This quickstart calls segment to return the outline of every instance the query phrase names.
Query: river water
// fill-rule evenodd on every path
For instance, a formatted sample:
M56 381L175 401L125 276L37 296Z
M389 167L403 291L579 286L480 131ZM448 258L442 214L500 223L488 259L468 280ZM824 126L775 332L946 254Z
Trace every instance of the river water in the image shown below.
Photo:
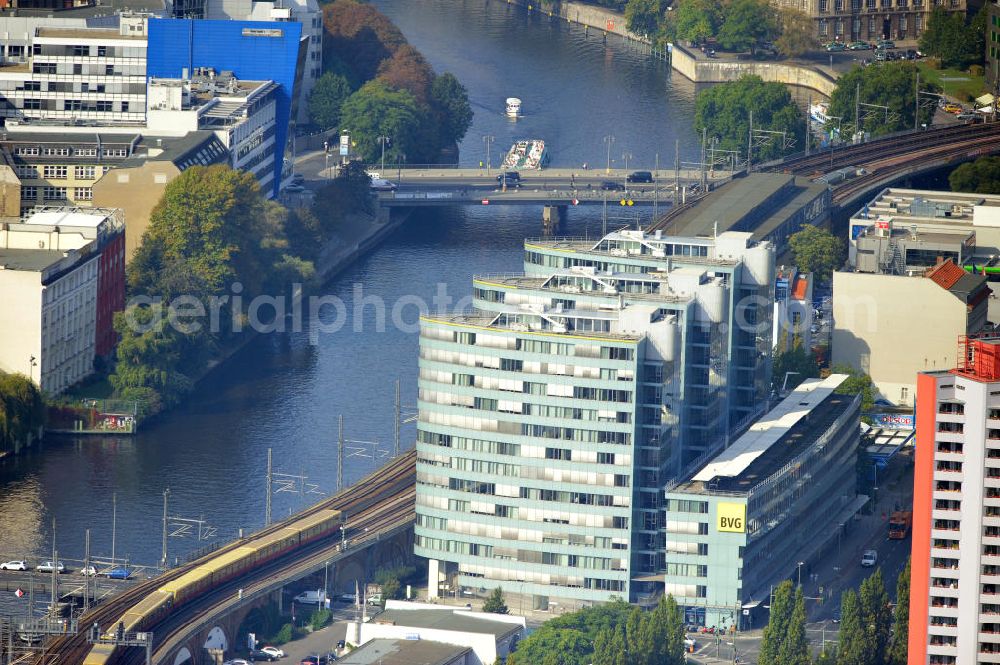
M489 207L418 210L390 240L344 273L326 291L343 299L348 321L339 332L310 335L309 330L261 335L204 382L186 404L132 437L57 437L0 467L0 557L37 557L51 547L53 518L61 558L82 558L86 528L91 530L91 555L111 555L113 522L115 555L140 563L156 563L160 557L164 488L170 488L168 514L185 519L202 519L215 530L213 538L232 538L240 528L258 528L264 521L266 455L272 448L274 472L309 478L275 486L273 514L281 517L336 489L338 415L344 415L346 439L367 443L348 444L344 462L345 483L370 471L393 446L394 381L400 379L404 405L415 403L417 354L415 298L428 303L441 290L456 299L470 295L472 273L520 270L523 238L541 233L541 211L532 207ZM476 116L461 149L463 165L474 165L485 158L483 135L494 135L493 159L516 138L544 138L551 148L552 166L603 165L608 158L604 136L615 136L611 158L623 167L623 153L629 153L629 168L653 168L658 153L663 168L672 167L675 139L680 140L682 160L696 160L699 143L692 130L694 85L615 37L605 44L598 33L525 12L496 0L375 0L438 71L452 71L468 88ZM572 209L566 233L593 236L602 228L599 209ZM190 536L169 539L170 559L208 544ZM502 115L505 97L523 98L525 116L514 124ZM413 445L413 425L402 427L404 448ZM376 298L386 310L386 326L379 326ZM354 316L359 296L366 298L360 318ZM402 325L392 325L394 306Z

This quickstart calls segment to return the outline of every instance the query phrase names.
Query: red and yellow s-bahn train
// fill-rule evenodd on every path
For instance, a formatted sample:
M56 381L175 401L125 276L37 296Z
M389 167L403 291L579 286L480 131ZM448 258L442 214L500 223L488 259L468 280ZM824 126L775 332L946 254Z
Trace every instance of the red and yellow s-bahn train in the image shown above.
M144 630L166 617L188 601L303 544L331 535L340 529L343 523L342 513L338 510L324 509L312 513L290 525L279 530L248 539L244 544L214 556L178 578L165 583L151 594L128 609L116 625L102 627L110 638L118 629L128 633ZM84 661L84 665L106 665L115 648L112 644L99 644L93 646Z

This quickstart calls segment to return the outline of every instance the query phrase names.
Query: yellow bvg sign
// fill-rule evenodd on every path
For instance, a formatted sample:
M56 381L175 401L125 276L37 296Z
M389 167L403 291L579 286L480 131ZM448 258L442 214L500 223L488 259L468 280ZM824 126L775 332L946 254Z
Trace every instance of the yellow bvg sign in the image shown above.
M744 533L746 529L745 518L746 512L746 508L745 504L735 503L720 503L717 504L717 531L722 532Z

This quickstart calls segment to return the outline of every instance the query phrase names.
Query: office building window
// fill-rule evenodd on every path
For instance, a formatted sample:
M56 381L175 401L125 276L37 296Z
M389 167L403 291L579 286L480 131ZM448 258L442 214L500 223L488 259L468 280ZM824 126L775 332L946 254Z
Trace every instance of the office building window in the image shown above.
M32 99L26 98L24 101L23 109L28 110L40 110L44 107L41 99Z
M57 148L47 147L42 149L41 154L45 156L68 157L71 153L71 149L67 147Z
M67 179L68 170L66 166L54 165L45 165L43 173L45 179Z
M37 81L25 81L23 87L24 91L41 91L42 87L41 82Z
M16 170L17 176L21 179L33 179L38 177L37 169L35 166L25 165L17 165Z
M95 166L76 166L74 169L74 175L76 179L87 179L91 180L95 179Z
M43 197L45 201L60 200L66 200L66 187L59 187L47 186L43 188Z
M89 56L89 46L77 45L72 45L72 56Z
M38 194L37 187L33 186L21 186L21 197L22 201L27 200L33 201L38 199Z
M108 47L106 46L98 46L97 49L97 56L100 57L106 57L107 55L107 51Z
M74 200L79 201L90 201L93 199L92 188L88 187L75 187L74 190Z
M72 67L72 73L75 75L82 75L82 64L78 63L74 63Z

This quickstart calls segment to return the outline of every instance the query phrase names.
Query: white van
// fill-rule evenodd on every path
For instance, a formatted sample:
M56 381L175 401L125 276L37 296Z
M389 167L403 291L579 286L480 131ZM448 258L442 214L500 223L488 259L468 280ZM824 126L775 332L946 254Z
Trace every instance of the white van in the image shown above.
M377 593L368 597L367 601L369 605L381 606L383 603L383 598L381 593Z
M294 601L303 604L314 604L319 605L323 604L326 598L325 591L319 589L312 591L305 591L294 597Z

